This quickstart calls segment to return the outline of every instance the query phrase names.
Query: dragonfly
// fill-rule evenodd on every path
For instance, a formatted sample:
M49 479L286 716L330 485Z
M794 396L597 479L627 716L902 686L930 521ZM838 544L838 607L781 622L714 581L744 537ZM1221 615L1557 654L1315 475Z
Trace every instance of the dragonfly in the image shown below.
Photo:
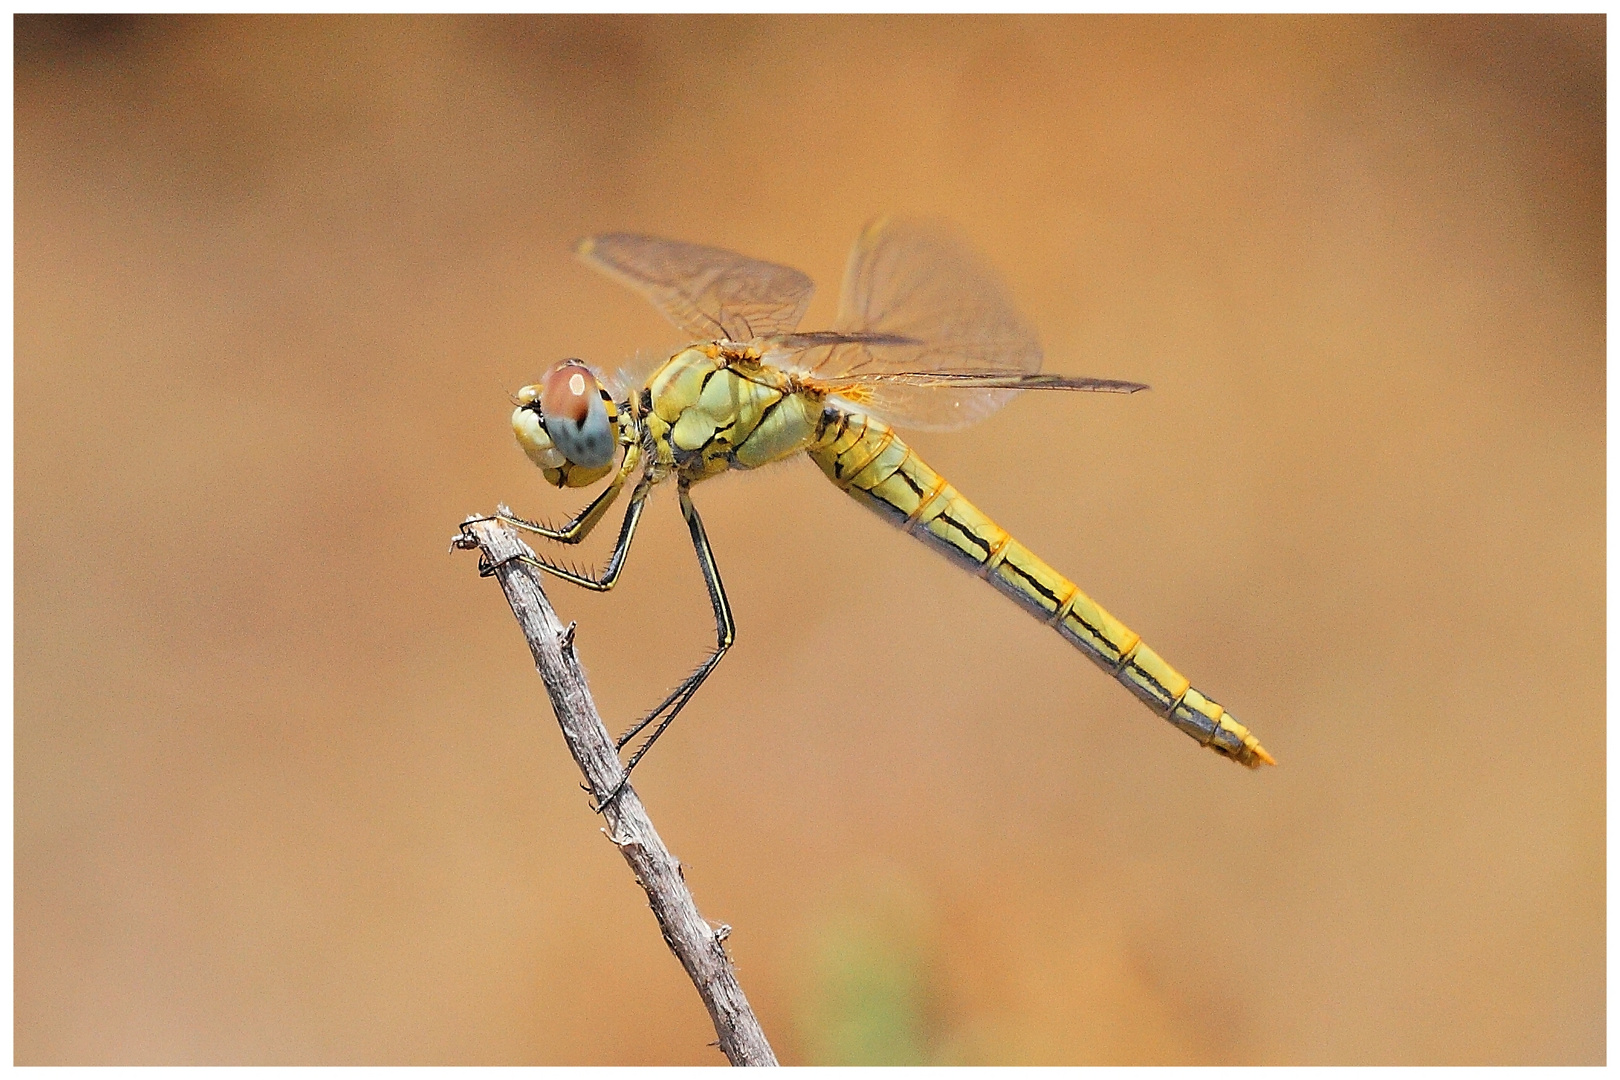
M612 476L607 486L566 523L553 527L500 511L495 519L556 544L577 545L592 532L634 477L617 541L601 572L584 572L549 558L521 554L516 559L585 589L606 592L618 583L651 490L672 479L713 609L717 643L694 671L614 742L620 751L647 728L653 729L625 764L625 780L735 643L735 626L718 566L690 492L700 481L806 454L837 488L997 589L1053 629L1160 716L1210 750L1251 768L1276 762L1253 735L1082 590L1011 536L919 457L895 429L954 430L985 418L1022 391L1133 393L1147 388L1138 382L1042 373L1038 337L1017 311L995 271L951 230L937 222L878 219L861 231L848 257L838 312L830 330L798 330L815 286L798 270L717 248L643 235L612 233L585 238L575 249L585 262L640 293L693 340L641 380L616 380L578 359L564 359L515 395L512 426L522 450L556 488L581 488Z

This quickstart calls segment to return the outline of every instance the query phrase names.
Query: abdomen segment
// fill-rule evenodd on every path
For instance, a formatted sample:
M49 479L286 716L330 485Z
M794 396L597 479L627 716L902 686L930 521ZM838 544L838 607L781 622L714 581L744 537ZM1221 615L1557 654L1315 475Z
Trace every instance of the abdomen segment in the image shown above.
M1138 636L975 507L923 461L887 425L858 413L830 409L823 420L820 440L808 452L830 479L860 502L987 581L1055 629L1157 713L1206 747L1250 767L1276 763L1251 733L1142 642Z

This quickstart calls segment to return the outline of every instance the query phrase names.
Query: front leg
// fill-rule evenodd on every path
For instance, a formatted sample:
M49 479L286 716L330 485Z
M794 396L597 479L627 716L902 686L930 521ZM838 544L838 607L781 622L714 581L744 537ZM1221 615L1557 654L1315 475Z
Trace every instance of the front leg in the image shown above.
M559 528L553 528L503 512L497 513L494 518L510 526L542 536L546 539L565 544L578 544L593 530L619 495L628 477L642 461L643 452L638 442L627 443L624 458L611 484L566 524Z
M509 560L524 563L567 581L593 591L604 592L611 590L617 583L653 482L650 476L643 474L631 496L616 544L606 569L598 576L585 574L538 557L519 555ZM486 576L494 572L495 566L480 566L480 573ZM504 522L506 517L498 515Z

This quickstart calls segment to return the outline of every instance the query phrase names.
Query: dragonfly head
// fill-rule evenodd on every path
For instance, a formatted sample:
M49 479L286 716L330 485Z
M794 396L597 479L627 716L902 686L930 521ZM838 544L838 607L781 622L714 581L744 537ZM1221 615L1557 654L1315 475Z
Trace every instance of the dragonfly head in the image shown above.
M578 359L567 359L554 366L538 384L523 387L516 395L512 423L517 438L527 456L542 469L548 481L558 487L583 487L596 481L612 470L616 441L618 409L598 377Z

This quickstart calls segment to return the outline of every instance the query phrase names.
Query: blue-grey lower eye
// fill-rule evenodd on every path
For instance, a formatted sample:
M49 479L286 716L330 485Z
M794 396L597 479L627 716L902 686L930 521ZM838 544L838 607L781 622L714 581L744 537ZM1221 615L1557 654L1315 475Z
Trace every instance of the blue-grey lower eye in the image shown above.
M604 466L612 459L615 445L613 434L604 406L599 398L592 398L585 419L577 423L565 417L546 417L544 423L546 430L556 447L574 464L588 468Z

